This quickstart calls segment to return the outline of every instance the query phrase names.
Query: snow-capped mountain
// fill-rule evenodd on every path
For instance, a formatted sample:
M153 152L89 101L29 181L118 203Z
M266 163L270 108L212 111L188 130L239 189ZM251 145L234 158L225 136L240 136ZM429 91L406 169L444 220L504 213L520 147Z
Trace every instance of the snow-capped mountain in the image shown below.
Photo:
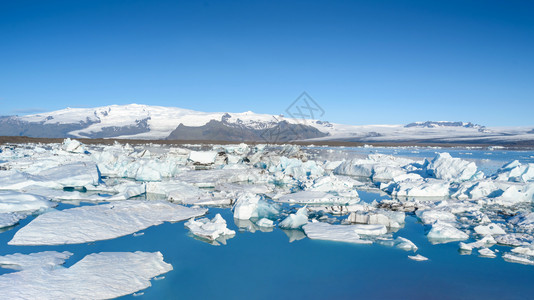
M21 116L0 117L0 135L9 136L93 138L148 139L243 141L254 141L281 142L295 140L323 141L327 140L361 142L379 142L476 143L511 144L534 141L534 127L489 128L468 122L431 121L410 123L406 125L345 125L316 120L290 118L281 115L259 114L248 111L241 113L215 112L202 112L179 108L131 104L129 105L115 105L93 108L69 108L52 112Z

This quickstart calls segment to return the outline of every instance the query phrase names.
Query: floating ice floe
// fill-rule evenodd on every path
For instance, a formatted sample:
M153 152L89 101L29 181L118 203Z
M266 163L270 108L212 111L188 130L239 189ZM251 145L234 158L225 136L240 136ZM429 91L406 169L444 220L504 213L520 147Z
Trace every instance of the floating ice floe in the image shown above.
M419 254L418 254L414 256L408 256L409 259L417 261L427 261L428 259L428 258L423 256Z
M458 241L465 240L469 238L468 234L459 230L454 225L444 222L438 221L433 224L431 229L427 235L428 239L433 243L445 243L453 241Z
M484 175L482 172L478 171L475 163L460 159L461 158L454 158L448 153L438 153L432 161L426 165L425 169L429 175L435 178L450 181L464 181L482 178Z
M172 266L164 262L160 252L151 253L147 252L103 252L88 255L73 265L67 268L34 267L24 268L20 271L6 274L0 276L0 288L3 298L10 299L40 299L44 298L53 299L108 299L128 295L151 286L150 279L172 270ZM63 263L65 254L50 255L55 259L45 261L59 265ZM31 258L31 255L16 257L17 261ZM50 257L48 253L44 256Z
M331 241L346 242L364 244L371 244L373 241L361 239L360 235L356 231L356 227L359 225L332 225L327 223L315 222L311 222L303 226L304 232L310 239L329 240Z
M17 270L23 270L33 268L46 268L51 269L56 266L61 265L73 254L67 251L62 252L50 251L46 251L42 252L25 254L18 253L0 256L0 266L4 268L12 269Z
M381 185L381 188L394 196L401 197L448 197L450 193L450 182L448 181L429 178L423 178L416 174L408 174L394 177L393 180L387 184Z
M504 253L503 256L502 256L504 260L509 262L518 263L529 265L534 265L534 261L530 259L530 258L526 256L509 253Z
M31 194L28 194L11 191L0 191L0 213L9 213L13 212L28 213L32 213L37 211L42 210L55 206L55 204L51 202L44 197Z
M188 159L194 163L199 164L206 164L204 165L213 164L215 161L217 156L217 152L213 151L191 151Z
M534 163L525 164L521 164L519 161L515 160L506 164L497 171L495 175L492 176L493 179L499 181L522 182L530 182L534 181Z
M277 202L281 202L295 204L345 204L354 203L359 201L358 199L341 197L328 193L320 191L299 191L299 192L283 195L279 197L274 198Z
M333 170L334 174L343 175L348 175L362 177L371 178L375 181L387 181L392 179L397 176L405 174L406 170L402 167L414 162L412 160L400 158L388 155L376 154L370 154L367 159L356 159L343 162L336 168Z
M261 227L268 228L274 227L274 222L271 220L266 218L262 218L256 222L256 225Z
M77 140L76 140L68 138L64 140L62 146L62 150L69 152L76 153L84 153L86 152L85 147L82 143Z
M206 240L212 241L219 241L225 244L227 239L231 238L235 235L235 231L228 229L226 222L219 213L211 220L206 218L202 218L197 220L191 219L183 225L190 230L192 234Z
M60 211L52 211L39 216L27 225L19 230L8 244L13 245L50 245L83 243L115 238L133 233L151 226L158 225L164 222L176 222L205 214L208 210L199 208L189 208L163 201L149 201L127 200L107 204L77 207Z
M348 222L353 223L365 224L374 225L384 225L390 228L400 228L404 222L405 216L404 212L399 212L383 210L376 210L378 211L360 212L362 211L351 212L347 219Z
M278 214L276 207L268 203L258 195L249 193L243 193L236 201L236 203L233 208L234 212L234 218L236 219L247 220L253 218L260 218L267 217Z
M496 224L491 223L493 224L483 225L479 225L475 227L474 226L474 230L477 234L484 235L502 235L507 233L498 225Z
M417 251L418 247L411 241L405 238L398 236L395 240L395 246L400 249L407 251Z
M233 199L226 199L216 200L209 192L191 184L174 180L169 181L155 182L148 182L146 185L146 190L147 194L154 194L165 195L167 200L181 204L211 205L227 205L231 204Z
M0 213L0 229L3 228L15 225L16 224L21 220L26 218L27 216L26 214L16 213Z
M295 213L288 216L282 221L279 223L279 227L287 229L296 229L300 228L306 224L308 223L308 214L307 209L306 207L302 207Z
M490 235L488 235L483 238L477 241L470 243L466 243L460 242L459 245L460 250L469 252L477 248L482 248L492 246L496 244L497 243L494 238Z

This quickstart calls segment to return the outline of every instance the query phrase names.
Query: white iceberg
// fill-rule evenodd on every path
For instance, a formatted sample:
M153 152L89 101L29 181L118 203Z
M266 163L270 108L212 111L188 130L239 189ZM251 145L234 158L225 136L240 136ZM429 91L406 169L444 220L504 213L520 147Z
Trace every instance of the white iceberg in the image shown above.
M24 270L32 268L47 268L51 269L56 266L61 265L73 254L67 251L62 252L50 251L45 251L43 252L24 254L18 253L0 256L0 267L7 268L17 270Z
M267 217L278 214L278 210L274 206L269 204L258 195L250 193L244 193L237 199L235 204L233 208L234 212L234 218L236 219L247 220L253 218L260 218Z
M301 191L294 193L283 195L279 197L273 198L278 202L288 203L295 204L347 204L360 201L352 198L347 198L338 196L328 193L320 191L311 191Z
M51 207L55 206L55 204L51 202L44 197L31 194L28 194L10 191L0 191L0 213L23 212L28 213L32 213L40 210L44 210Z
M207 210L199 208L189 208L163 201L149 201L127 200L107 204L77 207L60 211L52 211L39 216L27 225L19 230L8 244L13 245L50 245L83 243L115 238L133 233L164 222L176 222L205 214Z
M438 153L434 159L427 165L425 169L429 175L435 178L450 181L457 182L471 180L481 178L483 177L483 173L477 170L476 164L459 158L454 158L448 153Z
M296 229L300 228L306 224L308 223L308 213L306 207L301 207L295 214L291 214L282 221L279 223L279 227L286 229Z
M192 234L201 238L206 239L210 241L214 241L219 239L220 237L224 237L224 241L229 238L235 235L235 231L231 230L227 228L227 224L224 218L218 213L212 220L206 218L202 218L197 220L191 219L183 225L190 230Z
M493 223L490 224L486 225L479 225L474 228L474 231L478 234L486 236L487 235L502 235L507 233L498 225Z
M196 164L205 164L205 165L214 163L217 156L217 152L213 151L191 151L189 155L189 160Z
M328 240L332 241L345 242L364 244L371 244L373 241L361 239L360 235L356 232L355 227L358 225L332 225L327 223L315 222L311 222L303 226L303 229L306 235L311 239Z
M418 254L414 256L408 256L409 259L417 261L427 261L428 259L428 258L423 256L419 254Z
M468 239L470 237L466 233L461 231L449 223L438 221L433 224L431 229L427 235L428 239L433 243L445 243L453 241L459 241Z
M405 238L398 236L395 240L395 246L400 249L407 251L417 251L418 247L411 241Z
M172 270L172 266L164 262L161 252L150 253L146 252L102 252L88 255L73 265L67 268L30 268L17 272L0 275L0 288L3 298L8 299L108 299L128 295L151 286L150 279Z

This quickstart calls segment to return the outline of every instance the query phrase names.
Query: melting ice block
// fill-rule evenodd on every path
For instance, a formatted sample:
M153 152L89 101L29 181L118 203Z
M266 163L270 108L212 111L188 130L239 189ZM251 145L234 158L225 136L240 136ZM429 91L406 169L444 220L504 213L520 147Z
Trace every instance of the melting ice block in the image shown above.
M320 191L299 191L299 192L283 195L275 200L279 202L299 204L347 204L353 202L358 202L352 198L348 198L336 196L332 194Z
M217 152L213 151L191 151L189 155L189 160L193 162L193 163L204 164L212 164L214 163L217 156Z
M269 204L258 195L250 193L243 193L236 201L236 203L233 208L234 212L234 218L236 219L247 220L253 218L260 218L267 217L278 214L278 210L274 206Z
M418 254L414 256L408 256L408 258L409 258L416 261L424 261L428 260L428 258L423 256L419 254Z
M333 225L326 223L316 222L312 222L302 226L307 236L311 239L328 240L332 241L345 242L357 243L364 244L370 244L373 242L369 240L364 240L360 238L360 235L356 231L356 227L360 225Z
M308 223L308 215L306 207L301 207L295 214L291 214L281 222L279 223L279 227L287 229L295 229L300 228L306 224Z
M183 225L190 230L192 234L197 236L211 241L215 241L220 237L225 236L230 237L235 235L235 231L231 230L227 228L227 224L220 214L218 214L211 220L206 218L202 218L197 220L191 219Z
M465 240L469 238L467 234L461 231L449 223L438 221L432 225L432 228L427 235L429 240L434 243L448 243L446 242Z
M35 268L39 267L44 268L52 268L56 266L61 265L73 254L67 251L62 252L50 251L41 252L28 254L15 253L3 256L0 256L0 266L11 269L19 270L23 270L31 268Z
M40 210L52 207L55 205L44 197L35 195L9 191L0 191L0 213L23 212L31 213Z
M171 222L180 221L205 214L208 210L199 208L190 208L163 201L149 201L127 200L107 204L79 207L58 211L49 212L39 216L27 225L19 230L8 244L13 245L50 245L83 243L115 238L133 233L151 226L158 225L166 221Z
M426 166L426 170L429 175L436 178L450 181L457 182L475 179L483 177L483 172L477 171L477 167L475 163L460 159L461 158L454 158L448 153L438 153L434 159Z
M172 270L172 266L164 262L162 254L158 252L153 253L147 252L104 252L89 254L69 268L43 268L33 267L17 272L0 275L0 288L3 298L8 299L108 299L128 295L151 286L150 279ZM61 257L53 263L61 263Z

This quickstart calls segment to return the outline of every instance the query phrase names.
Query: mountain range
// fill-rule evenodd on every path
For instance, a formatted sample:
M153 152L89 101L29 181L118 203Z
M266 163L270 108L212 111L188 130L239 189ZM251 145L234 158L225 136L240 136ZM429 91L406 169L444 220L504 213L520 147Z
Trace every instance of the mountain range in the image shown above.
M317 120L293 118L280 115L259 114L248 111L240 113L216 112L212 113L195 111L181 108L131 104L127 105L113 105L94 108L68 108L51 112L20 116L0 116L0 136L19 136L57 138L105 138L161 140L249 141L253 142L324 141L377 143L383 142L396 143L450 143L507 145L524 144L534 144L534 127L488 127L468 122L434 121L416 122L404 125L346 125Z

